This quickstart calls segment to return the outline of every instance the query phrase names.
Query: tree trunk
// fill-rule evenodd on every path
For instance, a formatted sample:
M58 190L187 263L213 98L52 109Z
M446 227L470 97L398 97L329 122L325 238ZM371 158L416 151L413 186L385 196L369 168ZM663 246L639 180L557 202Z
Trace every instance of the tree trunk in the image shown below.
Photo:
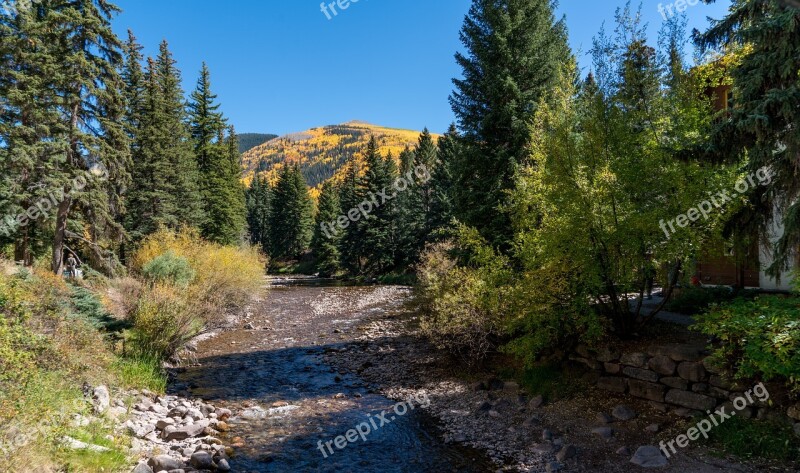
M52 264L52 269L56 275L61 274L63 266L63 255L65 240L69 212L72 202L72 197L67 195L64 200L59 203L57 211L55 232L53 245Z
M25 266L32 266L32 260L29 247L29 232L27 227L23 227L20 234L15 241L14 254L14 262L21 262Z

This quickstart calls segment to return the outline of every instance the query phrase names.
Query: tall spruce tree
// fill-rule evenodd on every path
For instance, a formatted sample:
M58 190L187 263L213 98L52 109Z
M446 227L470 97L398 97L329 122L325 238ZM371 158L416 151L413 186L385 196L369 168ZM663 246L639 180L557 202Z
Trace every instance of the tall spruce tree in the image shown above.
M240 157L238 149L234 150L231 144L235 142L235 137L226 140L225 133L230 137L234 132L227 128L225 119L219 110L220 105L215 102L217 97L211 90L209 69L204 62L196 89L191 95L189 106L189 120L200 177L200 187L204 205L205 218L200 226L202 235L209 240L224 244L232 244L240 241L244 232L246 213L244 198L244 190L241 184Z
M461 31L461 40L467 50L466 54L456 53L456 59L463 71L463 79L454 79L455 88L450 101L464 139L464 149L456 168L456 214L464 223L478 228L493 244L507 248L511 233L510 220L506 211L507 191L512 188L515 166L527 159L530 151L530 129L539 102L544 99L556 84L559 69L570 57L564 20L555 21L550 0L474 0Z
M52 202L48 194L55 189L47 184L50 167L56 165L51 156L65 153L66 143L63 137L66 128L61 119L58 96L52 72L58 68L57 51L52 47L54 38L47 26L49 9L29 9L13 14L0 15L0 166L3 170L0 176L0 212L6 217L0 223L0 243L14 245L14 259L28 265L52 242L52 213L44 213L22 225L15 218L43 199Z
M203 213L200 191L197 185L198 173L186 119L180 73L166 42L161 42L158 59L148 58L141 98L137 97L139 71L137 67L140 48L131 37L126 46L127 57L123 75L126 81L126 94L128 98L128 109L125 123L132 141L131 149L133 160L133 183L127 198L129 207L125 222L132 241L137 241L162 227L176 229L183 226L198 227L203 220Z
M273 200L269 224L271 249L270 256L277 259L289 258L294 259L301 257L308 250L313 234L313 202L309 194L307 185L297 164L292 166L286 165L281 171L273 192Z
M350 213L356 211L366 196L362 193L360 164L354 155L347 164L344 179L340 187L339 196L342 214L348 216L348 224L343 231L339 243L340 260L343 268L351 274L357 275L362 273L363 268L364 246L363 221L350 218Z
M256 175L250 187L246 193L247 220L251 244L260 246L265 253L269 252L269 221L272 197L271 189L267 180Z
M451 224L454 216L453 211L453 165L459 154L459 135L454 123L439 140L438 144L437 161L431 172L431 203L429 221L432 230L429 239L435 240L443 238Z
M408 214L410 218L404 223L405 231L410 232L411 242L409 250L412 257L412 263L416 263L416 257L429 240L434 229L433 220L434 189L431 180L431 174L438 161L438 150L432 136L426 128L420 136L413 154L413 164L406 176L411 176L413 181L407 191L408 195L407 204L409 208Z
M340 271L339 250L338 246L341 233L336 224L341 214L341 210L338 193L339 191L332 181L328 180L322 186L318 201L318 209L315 220L314 236L312 242L312 248L316 262L316 267L322 277L332 277Z
M381 275L392 269L395 262L395 253L397 249L396 232L396 214L393 200L385 201L379 196L385 192L392 193L392 185L397 176L397 168L391 156L384 158L379 152L376 139L373 135L368 144L365 155L365 162L366 170L361 183L362 189L360 193L365 196L363 209L371 209L362 213L363 243L365 262L365 269L367 273L374 276Z
M160 126L165 142L164 151L170 159L172 171L169 175L173 188L173 195L176 201L180 203L175 210L175 218L182 225L196 226L203 221L204 215L201 192L198 185L199 175L188 127L185 105L184 92L181 87L181 74L165 40L161 42L156 63L159 88L161 93L163 121Z
M233 244L241 241L246 231L247 221L247 212L245 194L246 187L242 181L243 173L242 161L238 137L235 129L232 125L228 127L228 133L225 142L227 147L228 169L225 186L228 196L229 194L228 207L225 213L229 216L230 222L226 230L225 243Z
M724 48L729 52L736 51L741 57L729 72L733 78L733 105L728 117L718 123L705 154L706 158L718 162L746 162L751 173L767 166L773 176L770 185L756 187L750 194L751 206L742 210L733 219L729 227L739 232L749 234L756 232L766 233L775 222L784 227L783 234L774 245L774 263L768 270L773 275L778 275L786 269L800 243L800 169L797 164L800 153L800 46L800 7L796 2L773 0L734 0L726 17L713 23L707 31L696 38L702 48Z
M54 138L66 144L66 155L51 155L47 157L50 165L46 184L64 192L57 200L52 248L51 269L58 274L62 270L67 239L77 240L88 246L96 263L105 265L108 270L113 264L100 239L101 233L112 237L122 234L114 218L122 204L109 183L120 186L129 179L129 146L123 125L124 101L122 96L123 84L117 68L121 65L121 42L111 29L111 19L120 9L105 0L76 0L69 2L42 2L34 9L43 19L53 56L58 58L57 66L51 73L53 87L57 95L63 98L60 104L64 133ZM92 169L102 169L105 179L90 178L86 186L76 192L75 179L92 175Z

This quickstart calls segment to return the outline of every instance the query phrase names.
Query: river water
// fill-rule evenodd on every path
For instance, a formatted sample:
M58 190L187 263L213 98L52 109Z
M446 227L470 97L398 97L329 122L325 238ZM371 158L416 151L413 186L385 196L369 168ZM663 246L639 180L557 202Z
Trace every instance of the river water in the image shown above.
M199 365L181 371L172 388L234 411L230 431L224 434L223 443L236 445L230 466L237 472L484 472L495 470L482 454L474 450L447 444L440 440L435 422L425 413L425 398L408 400L404 408L393 409L398 401L387 399L353 373L339 373L323 361L323 354L338 351L351 344L358 335L359 325L370 317L398 311L409 296L406 288L370 286L342 286L305 278L272 279L267 295L253 307L249 320L252 328L229 331L199 344L197 354ZM341 437L337 449L336 438L358 428L363 434L351 442Z

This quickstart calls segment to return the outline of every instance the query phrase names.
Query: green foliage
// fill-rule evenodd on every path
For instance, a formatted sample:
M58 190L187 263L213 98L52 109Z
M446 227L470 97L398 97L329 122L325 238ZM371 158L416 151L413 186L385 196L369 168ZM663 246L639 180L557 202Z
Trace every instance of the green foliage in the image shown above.
M178 287L186 288L194 279L196 274L185 257L176 256L171 250L146 263L142 268L142 275L149 281L153 283L169 283Z
M130 356L117 359L111 366L111 370L115 373L122 386L128 389L147 389L156 393L165 393L167 385L167 378L161 366L161 359L157 357L139 355L141 356Z
M294 259L301 257L308 250L313 234L313 202L308 192L308 188L298 166L285 166L272 192L272 203L269 221L270 247L270 256L275 259L287 258Z
M247 221L251 244L259 247L267 254L270 249L270 240L269 221L272 205L272 191L267 181L256 176L246 194Z
M372 137L367 147L365 159L366 172L360 183L359 195L364 196L364 200L359 203L362 210L367 202L371 209L366 216L362 216L358 224L363 236L362 249L364 260L364 265L363 269L366 275L373 276L380 275L392 269L395 264L398 245L398 215L395 200L384 201L380 196L382 192L391 193L395 192L393 184L397 176L397 168L391 155L384 158L379 153L375 137Z
M738 417L732 417L709 432L709 439L706 443L719 448L726 453L745 458L771 459L785 461L797 461L800 457L800 445L790 425L766 421L760 421Z
M726 287L696 287L690 286L683 289L679 295L670 300L666 307L668 311L692 315L701 313L707 310L711 305L733 300L740 297L747 298L753 298L759 293L754 290L738 290Z
M460 230L459 247L450 242L433 244L423 253L418 270L417 302L422 312L421 329L437 346L461 357L469 364L483 360L490 353L495 351L504 332L504 317L508 312L508 294L512 275L506 259L494 251L476 231L465 227ZM460 252L465 265L458 266L455 255Z
M203 321L193 314L191 306L178 289L165 285L157 285L143 292L133 315L133 329L126 347L127 352L135 357L152 357L162 359L170 357L186 344L192 338L198 334L203 327Z
M449 99L463 135L463 148L455 168L455 205L457 219L476 228L495 245L500 244L507 249L513 234L508 214L505 210L509 190L513 188L515 167L528 159L531 140L530 131L538 105L546 98L559 80L558 75L561 65L571 60L564 21L555 21L551 2L540 0L474 0L461 30L461 39L467 53L456 53L456 59L463 72L463 79L454 79L455 90Z
M351 222L344 230L339 241L340 260L343 268L349 273L355 275L360 275L362 271L364 249L363 226L360 221ZM343 215L347 215L352 209L357 209L358 205L363 201L364 197L361 191L360 167L357 160L351 159L348 163L344 179L339 189L339 200Z
M700 317L696 329L719 340L719 344L715 346L713 355L721 364L727 364L738 378L757 378L764 381L779 380L784 382L795 391L800 391L800 304L800 297L761 296L751 300L741 299L714 307L706 314Z
M338 229L338 219L342 213L338 196L338 190L331 181L327 181L322 187L318 202L318 210L315 220L314 235L311 246L316 260L316 266L321 276L326 277L332 276L339 272L340 267L339 244L340 233Z
M596 343L608 329L626 337L636 331L644 316L640 302L649 277L660 269L675 274L683 261L691 257L707 236L718 230L720 219L701 220L673 235L664 234L663 224L707 198L709 187L731 183L732 171L714 171L675 159L676 153L695 139L711 121L707 102L701 99L689 73L678 66L668 69L656 51L645 43L645 33L631 12L626 9L618 14L617 38L612 41L601 35L593 49L598 77L589 76L581 85L573 85L574 64L562 70L561 86L554 91L552 101L540 105L534 130L531 162L519 170L517 186L511 197L512 213L518 237L515 255L522 265L517 303L523 316L512 321L516 331L525 335L510 346L516 353L535 353L544 346L558 347L581 340ZM639 295L634 311L630 309L627 294Z
M127 322L117 318L107 310L94 291L80 286L73 286L70 300L72 307L76 315L98 330L116 335L126 328L128 328Z

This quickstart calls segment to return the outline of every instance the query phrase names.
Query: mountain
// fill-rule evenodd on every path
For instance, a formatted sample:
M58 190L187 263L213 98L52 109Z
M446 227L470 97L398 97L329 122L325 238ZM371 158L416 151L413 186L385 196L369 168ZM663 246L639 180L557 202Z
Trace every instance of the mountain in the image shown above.
M411 147L416 146L420 131L397 129L379 126L357 121L352 121L343 124L320 127L272 139L244 153L243 162L247 183L251 182L255 172L274 180L281 167L287 163L299 163L302 172L309 186L315 188L338 173L351 156L360 157L368 142L371 135L375 135L378 141L381 153L385 155L391 151L396 160L406 146Z
M239 142L239 149L240 153L244 153L247 151L268 141L278 137L278 135L271 134L249 133L237 134Z

